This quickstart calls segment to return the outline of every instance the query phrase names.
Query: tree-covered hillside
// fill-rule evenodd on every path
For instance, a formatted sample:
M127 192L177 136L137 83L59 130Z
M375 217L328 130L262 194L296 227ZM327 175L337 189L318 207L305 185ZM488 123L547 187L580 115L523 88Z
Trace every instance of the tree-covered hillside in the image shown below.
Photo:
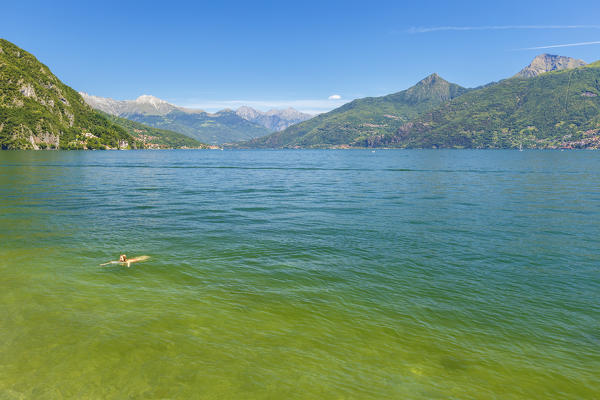
M32 55L4 39L0 39L0 149L43 149L48 148L81 149L128 148L136 146L132 136L89 107L77 92L64 84L45 66Z
M511 78L481 89L472 91L445 104L403 125L393 134L381 134L353 143L358 146L366 146L476 148L514 148L518 147L541 148L600 148L600 61L580 68L542 74L533 78Z
M384 134L392 134L407 121L425 111L468 91L458 85L447 82L436 74L432 74L407 90L381 97L371 97L354 100L330 112L319 115L309 120L268 136L242 143L241 147L330 147L350 144L373 135Z

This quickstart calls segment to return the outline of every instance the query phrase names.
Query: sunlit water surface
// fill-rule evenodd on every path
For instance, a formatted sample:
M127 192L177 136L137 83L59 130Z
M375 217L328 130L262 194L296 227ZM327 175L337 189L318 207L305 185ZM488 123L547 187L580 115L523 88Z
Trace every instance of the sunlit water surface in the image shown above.
M600 387L600 153L539 151L377 151L160 151L102 152L0 152L0 398L52 399L57 398L370 399L598 399ZM152 256L148 262L131 265L102 267L98 264L117 258L119 254Z

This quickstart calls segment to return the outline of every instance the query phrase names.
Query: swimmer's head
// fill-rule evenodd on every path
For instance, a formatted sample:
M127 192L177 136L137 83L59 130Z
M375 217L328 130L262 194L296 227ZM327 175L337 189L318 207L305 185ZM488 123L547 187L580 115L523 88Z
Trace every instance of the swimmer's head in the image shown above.
M119 261L122 262L126 262L127 260L127 258L125 254L121 254L119 258Z

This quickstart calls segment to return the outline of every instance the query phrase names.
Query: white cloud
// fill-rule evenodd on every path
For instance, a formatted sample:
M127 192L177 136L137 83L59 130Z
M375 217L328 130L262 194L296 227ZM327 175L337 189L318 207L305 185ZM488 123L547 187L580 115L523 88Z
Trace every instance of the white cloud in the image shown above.
M595 45L600 44L600 41L594 41L590 42L582 42L576 43L562 44L534 47L519 49L522 50L534 50L547 49L554 48L571 47L578 46Z
M528 30L537 29L541 30L546 29L546 30L555 29L600 29L600 25L493 25L489 26L449 26L427 27L412 27L406 31L413 34L443 31L471 31L494 30Z
M330 100L340 100L341 98L341 96L337 94L334 94L330 96L327 98Z

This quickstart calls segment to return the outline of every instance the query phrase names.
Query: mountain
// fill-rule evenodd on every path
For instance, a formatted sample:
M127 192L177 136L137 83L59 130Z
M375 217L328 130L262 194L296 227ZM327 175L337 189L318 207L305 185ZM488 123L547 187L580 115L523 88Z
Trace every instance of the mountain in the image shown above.
M256 123L265 127L271 131L280 131L290 126L307 120L313 117L312 115L303 113L300 112L291 107L283 110L272 109L266 112L262 112L246 106L242 106L235 111L237 115L249 121Z
M393 134L376 135L355 143L358 146L412 147L423 148L440 147L453 148L514 148L522 146L532 148L600 148L600 61L583 67L546 73L530 78L514 77L481 89L471 91L440 106L403 125Z
M141 147L151 149L195 148L214 148L214 146L210 146L180 133L151 127L137 122L99 111L109 120L122 128L139 142Z
M143 95L134 100L128 100L122 101L90 95L84 92L80 92L85 101L93 108L104 112L111 115L138 114L165 115L179 108L163 100L150 95Z
M571 69L583 66L586 64L584 61L568 57L546 54L543 54L536 56L530 64L514 76L516 77L529 78L534 77L547 72Z
M148 95L143 95L134 100L126 100L122 101L80 93L87 103L92 107L105 113L124 118L157 128L174 131L194 138L205 143L216 144L249 139L266 135L271 132L267 128L241 117L231 110L223 110L213 114L198 110L194 110L176 106L156 97Z
M432 74L407 90L381 97L370 97L355 100L327 113L321 114L307 121L289 127L283 131L236 145L242 147L321 147L344 146L374 135L383 134L392 134L404 123L425 111L429 110L442 103L461 95L468 90L457 85L448 82L436 74Z
M131 148L136 146L134 138L125 131L88 106L77 92L63 83L44 65L31 54L4 39L0 39L0 149L41 149L52 148L77 149Z

